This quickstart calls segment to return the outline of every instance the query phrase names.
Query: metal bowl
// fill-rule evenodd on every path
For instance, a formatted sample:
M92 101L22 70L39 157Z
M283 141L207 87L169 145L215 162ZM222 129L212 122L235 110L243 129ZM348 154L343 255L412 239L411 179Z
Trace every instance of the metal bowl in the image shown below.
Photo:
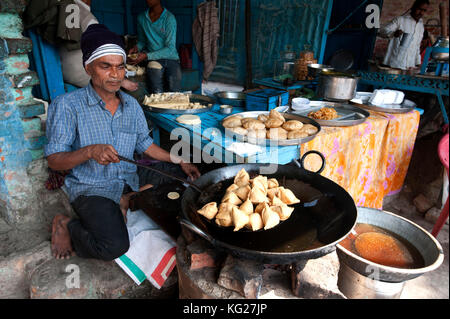
M318 64L309 64L307 65L308 71L308 75L315 77L319 75L322 71L332 71L335 69L328 65Z
M432 55L432 59L442 61L448 61L449 59L449 53L447 52L433 52Z
M420 276L425 273L435 270L441 265L444 259L444 255L442 247L434 237L421 227L407 219L386 211L369 208L358 207L357 223L364 223L383 228L405 239L417 249L424 259L425 264L422 268L407 269L391 267L378 264L365 259L349 251L339 244L337 246L337 252L341 267L338 285L340 290L349 298L384 298L388 296L398 298L401 293L404 282Z
M246 98L246 94L242 92L237 92L221 91L223 92L218 92L214 94L214 95L219 102L219 104L222 104L234 106L243 107L245 106Z

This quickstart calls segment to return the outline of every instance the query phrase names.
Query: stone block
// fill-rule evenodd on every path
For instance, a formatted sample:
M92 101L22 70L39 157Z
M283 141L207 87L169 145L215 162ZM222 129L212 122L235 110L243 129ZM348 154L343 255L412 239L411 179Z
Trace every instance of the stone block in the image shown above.
M302 263L293 266L292 277L292 288L295 295L302 298L309 299L345 299L345 296L338 290L337 283L339 268L339 261L336 253L334 252L320 258L308 260L306 264Z
M51 259L50 242L46 241L39 244L27 251L13 254L6 257L0 257L0 299L16 298L19 299L29 298L30 277L33 270L38 266Z
M425 219L429 221L434 224L436 223L442 211L443 210L435 207L431 207L425 214Z
M413 201L414 205L419 213L423 214L427 212L434 204L426 197L422 194L419 194Z
M41 265L35 270L31 278L30 291L30 299L98 299L139 298L160 299L174 297L176 293L177 285L177 271L172 272L166 281L163 287L159 290L152 286L147 280L139 286L113 261L109 262L91 259L84 259L77 257L73 257L68 260L60 260L52 259Z
M248 299L257 299L260 293L263 282L262 274L264 269L264 265L255 261L239 259L235 258L230 255L228 255L222 268L217 281L218 285L230 290L237 292Z

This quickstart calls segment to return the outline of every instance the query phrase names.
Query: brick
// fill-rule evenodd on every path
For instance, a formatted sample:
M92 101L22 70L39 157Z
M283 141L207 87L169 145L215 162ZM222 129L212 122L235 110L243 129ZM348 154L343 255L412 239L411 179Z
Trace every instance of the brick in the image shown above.
M24 12L25 8L26 8L27 2L26 0L1 0L0 3L0 12L7 13L20 13Z
M35 117L39 115L45 114L45 107L43 103L39 102L32 104L22 105L18 107L19 112L22 119L27 119Z
M27 54L18 54L16 55L9 55L7 59L5 57L4 62L6 66L6 73L10 76L19 75L21 74L30 72L29 69L30 63L29 58Z
M33 161L38 160L44 158L44 150L42 147L41 149L33 150L35 149L30 149L29 152L31 155L31 160Z
M34 86L39 84L39 78L36 72L32 71L27 72L14 75L11 75L10 78L12 85L15 88L22 88L27 87Z
M20 16L14 13L5 13L0 11L0 38L18 38L22 37L23 28L23 24L22 20Z
M31 52L33 44L31 39L23 37L24 38L9 38L3 40L5 41L9 54L26 54Z
M422 194L419 194L415 199L414 197L413 203L416 208L418 212L423 214L427 212L434 204L426 197Z
M38 151L42 150L45 144L47 144L47 137L44 135L40 135L42 136L31 136L29 137L25 136L25 146L30 150Z
M202 239L198 239L187 246L186 252L189 253L190 266L190 270L201 270L205 268L213 268L217 267L220 262L222 255L207 242Z
M22 119L21 123L24 134L28 136L40 136L42 133L42 123L40 117L34 116L36 117L26 118ZM1 124L0 122L0 126L1 128Z

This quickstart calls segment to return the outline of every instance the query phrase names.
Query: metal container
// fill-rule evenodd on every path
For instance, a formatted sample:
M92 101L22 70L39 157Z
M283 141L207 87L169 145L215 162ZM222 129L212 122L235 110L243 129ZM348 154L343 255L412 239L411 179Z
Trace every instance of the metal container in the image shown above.
M433 45L433 49L431 57L435 60L442 61L448 61L449 59L449 37L439 37L435 44Z
M338 286L340 291L349 298L354 299L370 299L399 298L401 294L405 282L420 276L425 273L435 270L441 265L444 259L444 254L441 246L437 240L425 230L416 224L407 219L389 212L375 209L358 207L358 212L357 223L365 223L383 228L405 239L417 249L423 257L425 264L423 268L406 269L386 266L375 263L365 259L349 251L339 244L337 246L337 253L341 267L338 276Z
M214 95L219 102L221 104L230 105L240 107L244 107L246 102L246 94L242 92L237 92L221 91L223 92L218 92L214 94Z
M222 114L231 114L233 110L233 106L229 105L221 105L219 109L219 112Z
M314 77L314 78L318 76L321 72L326 71L332 71L335 69L328 65L318 64L309 64L307 65L308 71L308 75Z
M357 89L357 85L359 80L357 77L341 73L329 72L322 72L319 77L318 90L318 96L326 100L339 102L343 102L348 101L354 98Z

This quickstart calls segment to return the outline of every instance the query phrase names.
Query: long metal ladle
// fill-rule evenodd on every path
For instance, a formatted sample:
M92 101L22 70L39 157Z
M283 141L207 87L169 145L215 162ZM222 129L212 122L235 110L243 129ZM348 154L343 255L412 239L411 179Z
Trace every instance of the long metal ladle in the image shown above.
M146 165L141 164L133 160L118 155L119 160L130 163L143 168L153 171L170 178L176 180L180 181L189 185L196 190L201 193L202 191L199 187L192 182L187 180L171 174L154 168Z

